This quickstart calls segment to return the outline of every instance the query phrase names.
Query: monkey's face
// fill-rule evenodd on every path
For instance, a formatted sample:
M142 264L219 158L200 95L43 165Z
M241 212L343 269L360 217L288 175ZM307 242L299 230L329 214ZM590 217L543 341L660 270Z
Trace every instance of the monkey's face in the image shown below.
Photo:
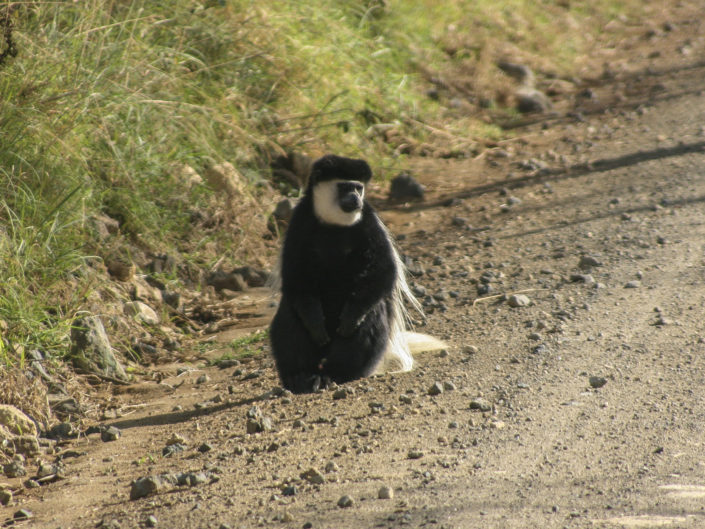
M352 226L361 220L364 201L364 184L358 181L334 179L316 183L313 189L313 199L314 211L319 220L323 223L342 226Z

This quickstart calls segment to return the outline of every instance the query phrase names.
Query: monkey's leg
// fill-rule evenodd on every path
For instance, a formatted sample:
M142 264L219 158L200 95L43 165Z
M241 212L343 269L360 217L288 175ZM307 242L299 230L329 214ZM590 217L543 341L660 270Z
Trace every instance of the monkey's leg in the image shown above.
M282 385L287 389L295 393L302 393L315 391L326 384L319 369L319 365L321 356L320 347L316 345L308 332L286 299L282 298L279 308L270 327L270 340L272 348L272 352Z

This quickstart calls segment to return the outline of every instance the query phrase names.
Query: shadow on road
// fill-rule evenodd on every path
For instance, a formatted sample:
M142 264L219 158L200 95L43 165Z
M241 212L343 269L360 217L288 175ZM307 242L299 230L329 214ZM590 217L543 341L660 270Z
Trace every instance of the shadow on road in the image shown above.
M385 209L414 212L444 206L451 200L455 198L469 198L492 192L498 192L503 189L511 189L523 187L529 185L580 177L588 174L604 172L640 164L644 162L695 153L705 154L705 140L688 144L682 143L669 147L662 147L649 150L642 150L612 158L604 158L586 163L574 165L568 168L554 169L548 168L539 170L527 175L476 186L443 196L437 200L420 203L398 205L380 205L380 209Z

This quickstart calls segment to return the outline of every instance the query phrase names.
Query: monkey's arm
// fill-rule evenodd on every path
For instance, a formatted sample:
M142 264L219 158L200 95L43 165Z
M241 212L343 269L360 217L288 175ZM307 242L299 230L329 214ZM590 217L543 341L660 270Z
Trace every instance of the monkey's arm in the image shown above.
M312 230L309 216L295 213L291 220L284 246L281 262L282 291L296 314L316 344L322 346L331 341L326 329L324 314L320 298L311 291L311 286L315 284L315 279L312 275L312 267L309 261L311 250L306 242Z
M363 255L362 265L360 274L353 279L353 292L343 307L337 332L342 336L346 337L352 335L362 323L370 310L382 300L390 296L394 287L397 272L393 249L387 236L372 213L364 222L364 237L367 248Z
M324 315L320 299L310 296L300 295L290 301L296 313L316 344L322 346L330 342L330 338L326 330Z

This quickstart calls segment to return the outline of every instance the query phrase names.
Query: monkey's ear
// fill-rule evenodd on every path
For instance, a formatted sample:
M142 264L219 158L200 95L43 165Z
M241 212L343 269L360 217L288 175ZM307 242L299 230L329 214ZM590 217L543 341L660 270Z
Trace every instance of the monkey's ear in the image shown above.
M366 183L372 178L372 172L370 167L365 160L347 158L331 154L319 158L313 165L309 179L309 184L312 186L320 182L336 179L345 180L353 180Z

